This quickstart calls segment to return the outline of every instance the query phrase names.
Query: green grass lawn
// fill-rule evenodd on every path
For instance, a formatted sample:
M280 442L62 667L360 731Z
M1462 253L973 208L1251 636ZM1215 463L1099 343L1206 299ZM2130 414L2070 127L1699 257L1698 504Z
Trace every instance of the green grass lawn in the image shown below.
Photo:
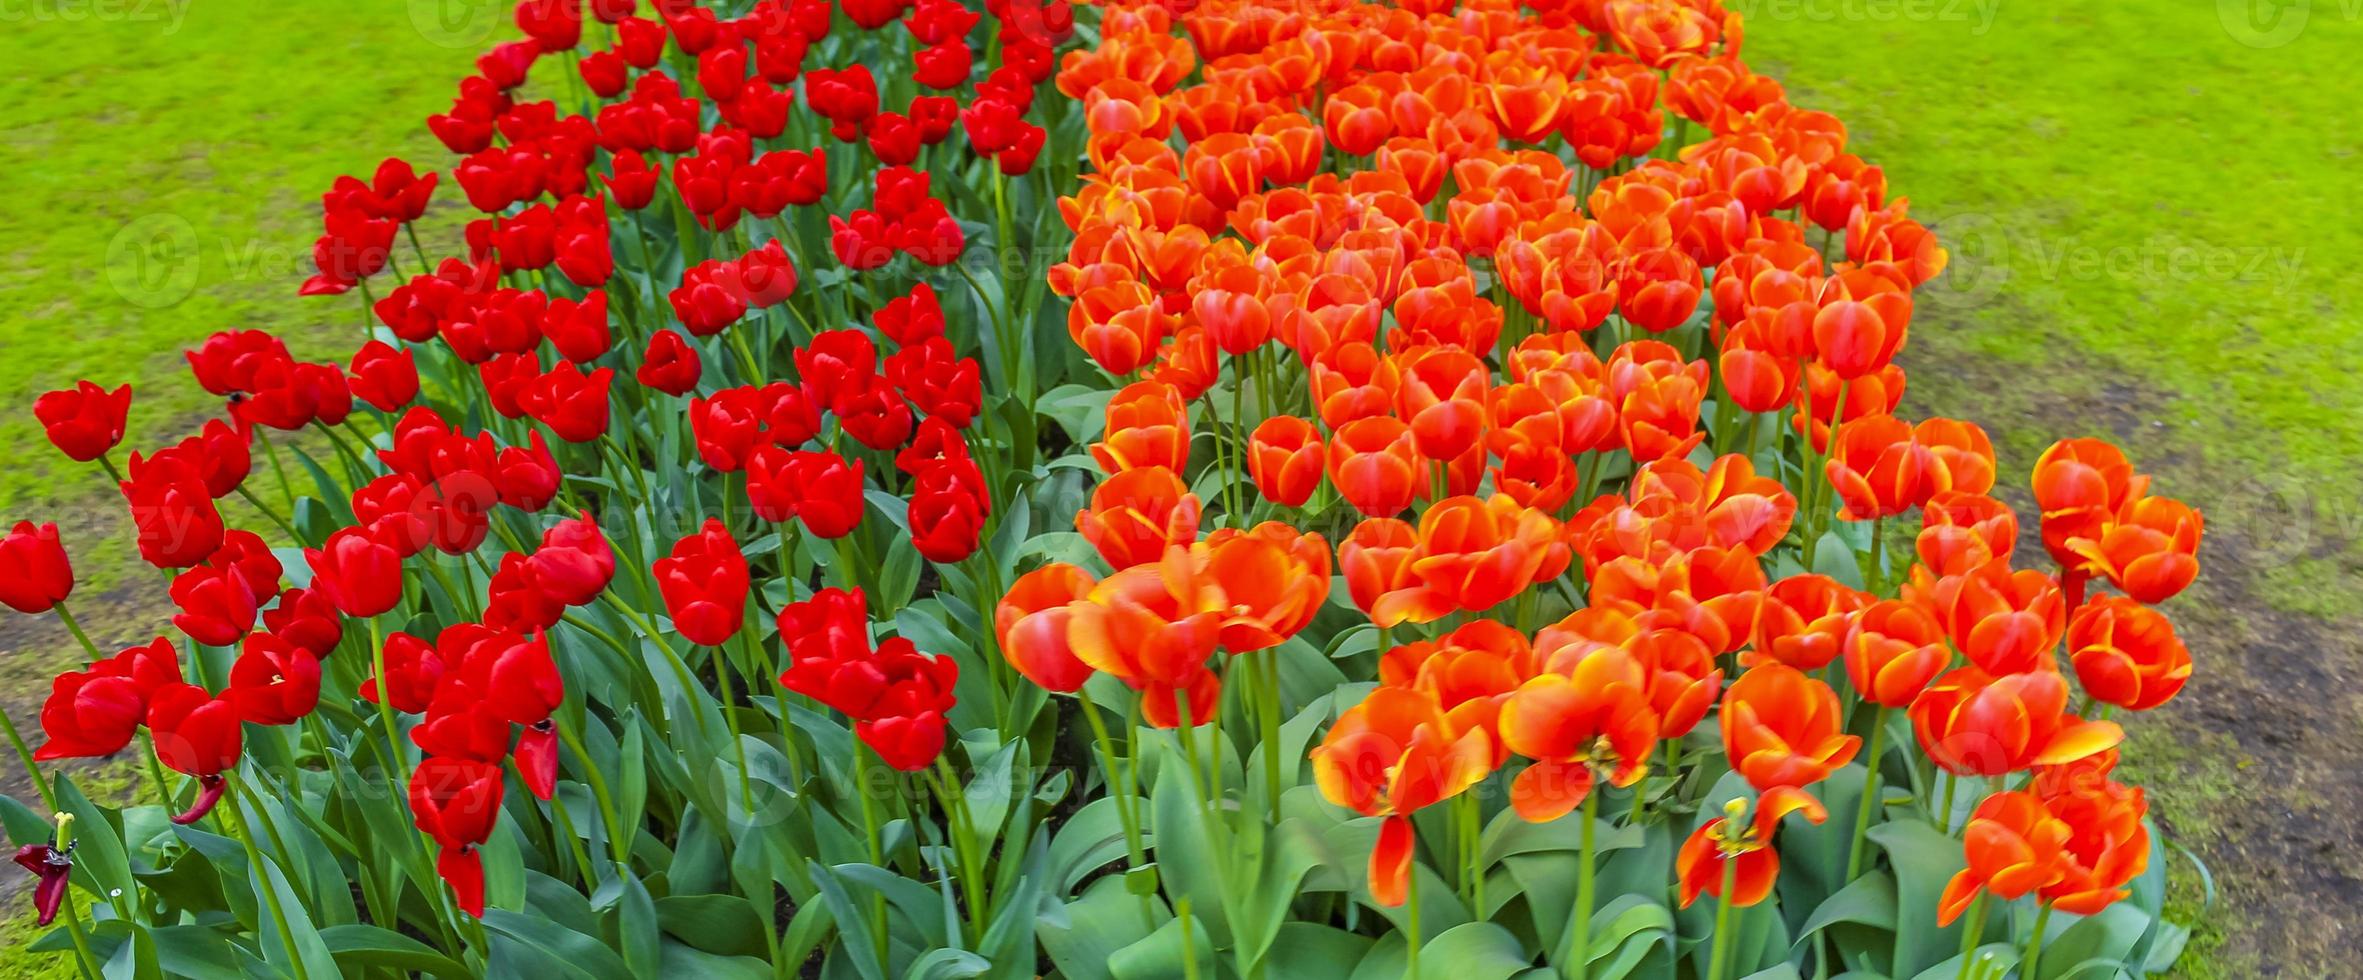
M28 410L38 393L84 378L138 388L127 444L146 447L176 440L221 406L190 379L180 352L219 328L263 327L284 335L302 358L342 356L351 349L361 315L356 298L297 299L318 224L318 194L339 173L367 174L387 154L403 154L439 168L447 155L424 130L423 117L442 108L506 6L484 2L355 4L322 0L142 0L123 4L37 2L8 5L0 30L0 309L0 460L0 519L56 520L62 525L83 579L74 600L101 643L138 642L165 625L163 589L131 551L120 503L95 469L70 464L44 441ZM22 724L31 724L51 674L81 653L53 618L12 617L0 625L0 698ZM70 961L20 953L31 926L26 902L13 887L0 921L0 976L71 974ZM134 782L102 770L83 777L93 793L128 791ZM13 760L0 767L12 792L26 789ZM444 21L432 15L443 8L479 18Z
M1912 376L1905 412L1973 417L1992 429L2014 489L2044 445L2062 435L2113 437L2158 477L2156 490L2190 499L2209 519L2202 586L2169 605L2197 661L2197 677L2181 699L2151 717L2131 719L2125 769L2146 786L2169 835L2210 861L2223 889L2179 971L2189 977L2334 976L2338 936L2363 925L2354 884L2312 841L2343 833L2363 792L2359 701L2339 679L2363 667L2363 593L2356 589L2363 450L2363 312L2355 305L2363 231L2355 222L2358 81L2347 67L2363 42L2357 4L2318 2L2252 21L2245 0L2071 4L1762 0L1747 5L1747 55L1758 68L1786 78L1794 102L1834 112L1850 126L1855 151L1884 166L1892 188L1953 247L1954 267L1924 289L1906 364ZM2198 913L2199 879L2178 866L2182 912Z
M2212 862L2226 892L2182 971L2190 976L2325 975L2330 938L2361 923L2363 905L2309 841L2346 839L2363 757L2357 696L2335 679L2363 667L2363 604L2352 585L2363 506L2363 390L2347 381L2363 365L2355 194L2358 83L2347 68L2363 37L2352 3L2317 2L2291 37L2292 20L2249 22L2242 3L2033 4L1978 0L1743 0L1750 61L1788 79L1795 102L1836 112L1900 193L1955 246L1955 268L1926 290L1907 362L1914 381L1906 412L1970 416L1992 427L2014 483L2053 436L2099 434L2123 439L2166 491L2195 501L2210 517L2205 585L2173 605L2201 665L2191 691L2157 718L2136 719L2128 761L2173 833ZM218 328L265 327L286 335L307 358L343 354L361 316L354 299L297 300L322 188L338 173L364 173L388 153L445 163L420 121L445 103L501 5L155 0L112 19L10 21L0 36L0 310L0 401L17 406L79 377L140 387L130 442L144 446L175 438L218 407L189 381L178 352ZM67 525L102 639L139 640L159 625L160 589L133 562L96 474L64 463L21 410L0 413L0 517L55 519ZM0 631L0 691L22 719L71 644L47 622ZM28 970L13 933L0 934L0 977Z

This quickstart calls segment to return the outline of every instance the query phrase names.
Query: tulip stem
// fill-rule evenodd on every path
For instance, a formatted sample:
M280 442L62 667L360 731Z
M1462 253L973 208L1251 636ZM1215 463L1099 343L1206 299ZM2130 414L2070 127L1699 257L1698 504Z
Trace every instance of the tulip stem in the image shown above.
M618 820L602 770L587 750L579 734L565 718L562 711L552 715L559 737L577 756L585 770L584 774L593 794L606 828L611 851L619 871L629 866L631 837Z
M361 294L363 321L362 343L366 346L374 337L375 317L374 312L375 298L366 276L356 278L356 284ZM399 270L395 268L395 273L399 277ZM389 250L388 256L390 261L391 254Z
M1419 961L1421 942L1421 917L1418 867L1415 860L1406 877L1406 890L1407 912L1405 927L1406 943L1406 980L1417 980L1420 974Z
M265 871L264 858L254 842L241 812L239 800L233 799L220 809L227 814L230 829L246 852L256 889L261 895L289 956L293 975L301 980L309 975L303 964L301 952L294 940L290 926L276 888L272 886L269 875ZM236 789L238 773L233 769L223 774Z
M736 698L731 678L734 667L724 647L717 646L712 649L712 657L715 667L720 705L727 729L731 735L731 745L738 772L738 780L742 807L751 820L753 814L753 803L749 769L744 746L744 737L736 716L735 704ZM746 631L742 630L739 635L742 642L751 642Z
M1180 724L1177 734L1182 742L1186 765L1189 769L1194 792L1202 791L1208 784L1195 737L1196 726L1187 692L1178 688L1173 693ZM1202 812L1208 809L1207 801L1202 797L1199 804Z
M1981 890L1974 900L1969 911L1969 921L1963 933L1958 958L1960 962L1957 980L1965 980L1970 976L1974 952L1982 942L1988 910L1989 900L1987 892ZM2033 977L2031 970L2025 975Z
M276 444L269 439L263 427L257 426L253 430L256 441L261 443L269 460L284 503L292 514L295 498Z
M1953 817L1958 777L1948 771L1946 775L1941 811L1938 816L1948 837L1953 831Z
M67 930L77 952L79 970L82 976L94 980L103 977L103 969L90 946L86 931L69 890L61 902L61 907L66 920Z
M235 489L238 494L289 537L290 545L299 546L305 543L303 539L288 521L269 507L242 485Z
M139 736L139 740L147 744L147 763L149 763L149 779L156 779L156 803L160 803L169 813L172 808L172 777L163 774L163 763L159 763L156 754L156 732L142 732ZM329 742L321 738L321 749L325 749Z
M61 811L51 783L42 774L20 731L5 708L0 708L0 728L4 728L6 736L17 754L27 776L40 792L46 810L54 814Z
M988 896L984 890L984 871L975 851L974 831L961 780L947 758L939 754L936 760L934 787L944 807L948 833L967 906L965 920L971 934L968 938L974 944L981 941L981 935L977 934L983 923L993 921Z
M78 641L88 654L93 662L103 659L103 655L71 613L64 602L60 599L53 607L61 621Z
M398 726L395 718L379 620L369 616L369 646L373 675L377 682L377 703L380 722L387 739L386 771L389 789L395 788L394 774L403 767L404 758Z
M1262 735L1267 803L1275 825L1279 820L1282 779L1280 752L1281 706L1281 677L1278 660L1279 652L1277 647L1260 652L1257 657L1262 683L1259 697L1262 723Z
M1737 861L1732 856L1724 856L1714 927L1713 945L1709 968L1706 976L1707 980L1723 980L1732 952L1729 922L1736 882Z
M1595 841L1599 792L1596 787L1587 793L1581 807L1580 853L1578 869L1577 893L1570 926L1568 954L1566 958L1567 976L1573 980L1582 980L1589 976L1590 941L1589 932L1595 898Z
M1851 882L1859 875L1865 850L1864 845L1872 814L1879 804L1882 776L1880 762L1890 708L1881 705L1875 715L1873 731L1865 758L1867 769L1864 787L1850 846L1848 863L1844 881Z
M2039 966L2046 936L2048 921L2053 910L2053 904L2038 902L2038 911L2031 930L2027 954L2023 961L2024 966L2023 975L2028 980L2040 980Z
M1138 868L1145 863L1145 854L1137 814L1130 791L1119 787L1127 785L1122 779L1112 737L1086 688L1078 688L1076 692L1084 715L1093 732L1097 750L1106 769L1112 800L1125 830L1130 867Z
M872 795L872 770L868 745L856 737L853 747L856 789L859 799L864 829L864 836L871 864L876 867L884 867L884 855L879 821ZM875 897L872 910L875 946L879 961L883 963L887 960L888 942L885 895L881 894Z

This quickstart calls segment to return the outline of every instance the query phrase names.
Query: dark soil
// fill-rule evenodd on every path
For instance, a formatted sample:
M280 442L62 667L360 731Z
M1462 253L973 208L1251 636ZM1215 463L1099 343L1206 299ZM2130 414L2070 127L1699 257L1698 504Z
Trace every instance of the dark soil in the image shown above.
M2363 931L2363 870L2345 855L2363 798L2363 621L2355 614L2350 575L2331 574L2292 590L2284 567L2300 561L2344 573L2350 542L2339 519L2353 507L2244 466L2211 465L2207 448L2169 424L2185 396L2145 388L2135 372L2087 356L2056 337L2045 365L2013 364L1964 352L1963 337L1980 313L1938 304L1921 307L1904 361L1912 382L1905 415L1954 415L1986 425L2002 456L2002 496L2028 516L2021 552L2042 560L2025 479L2037 454L2056 437L2097 436L2116 441L2153 480L2152 491L2190 501L2208 520L2196 586L2164 605L2196 661L2195 677L2178 698L2149 715L2117 718L2129 731L2122 772L2147 787L2155 816L2171 841L2191 849L2208 865L2221 892L2200 923L2184 972L2192 976L2338 977ZM2186 917L2197 915L2197 873L2179 858L2173 869Z

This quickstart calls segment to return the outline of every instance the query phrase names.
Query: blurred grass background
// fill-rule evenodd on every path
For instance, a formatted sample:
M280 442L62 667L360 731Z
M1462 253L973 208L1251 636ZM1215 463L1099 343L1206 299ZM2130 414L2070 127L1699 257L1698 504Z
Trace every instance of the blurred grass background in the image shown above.
M2013 486L2051 438L2100 434L2123 440L2166 492L2193 500L2211 520L2203 586L2171 607L2199 659L2199 678L2175 706L2135 723L2127 761L2173 834L2212 863L2225 888L2178 971L2187 976L2321 975L2363 916L2356 880L2302 846L2316 828L2339 841L2359 796L2363 706L2351 681L2363 663L2356 526L2363 523L2363 389L2349 382L2363 362L2358 344L2357 89L2349 64L2363 37L2352 0L2236 0L2064 5L1986 0L1731 0L1747 19L1746 57L1789 83L1794 102L1839 114L1866 156L1954 248L1954 269L1925 289L1910 350L1907 413L1972 417L1992 429ZM38 393L82 377L139 387L128 442L148 446L179 438L220 407L188 380L179 352L218 328L265 327L286 336L304 358L342 355L361 314L354 298L298 299L322 189L339 173L365 174L387 154L448 165L422 125L507 15L491 0L406 0L366 4L247 0L22 0L0 12L0 335L0 459L0 518L59 520L84 576L75 600L103 644L138 642L164 623L162 585L132 557L117 506L98 475L55 454L24 410ZM0 619L0 702L29 724L53 672L80 653L49 617ZM0 922L0 977L48 975L59 965L22 956L29 915L20 895ZM2196 876L2179 869L2178 903L2198 915ZM9 790L26 788L12 763L0 763Z

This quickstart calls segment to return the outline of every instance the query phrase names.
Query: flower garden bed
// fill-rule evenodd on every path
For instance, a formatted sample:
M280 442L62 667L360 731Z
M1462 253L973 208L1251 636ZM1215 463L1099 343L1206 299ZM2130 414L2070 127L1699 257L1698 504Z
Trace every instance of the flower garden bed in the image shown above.
M1994 451L1973 422L1899 419L1913 288L1942 273L1946 254L1828 116L1797 107L1741 60L1740 19L1710 3L1045 5L767 1L738 7L531 0L431 129L454 154L439 173L398 160L328 190L308 295L354 304L369 334L345 363L300 363L268 332L227 330L188 352L195 379L228 405L197 437L116 460L128 391L83 382L34 406L57 448L123 487L145 559L167 573L177 633L60 675L23 763L132 753L163 804L96 806L61 776L0 810L55 930L36 942L96 974L443 974L1204 977L2137 976L2173 963L2185 931L2160 917L2168 861L2139 790L2113 781L2115 720L2173 698L2192 668L2158 604L2194 577L2201 520L2103 443L2062 441L2035 464L2033 531L1993 497ZM73 571L53 528L22 523L0 545L8 605L70 620ZM407 230L440 194L480 210L459 256L430 257ZM212 501L238 494L268 526L229 529Z

